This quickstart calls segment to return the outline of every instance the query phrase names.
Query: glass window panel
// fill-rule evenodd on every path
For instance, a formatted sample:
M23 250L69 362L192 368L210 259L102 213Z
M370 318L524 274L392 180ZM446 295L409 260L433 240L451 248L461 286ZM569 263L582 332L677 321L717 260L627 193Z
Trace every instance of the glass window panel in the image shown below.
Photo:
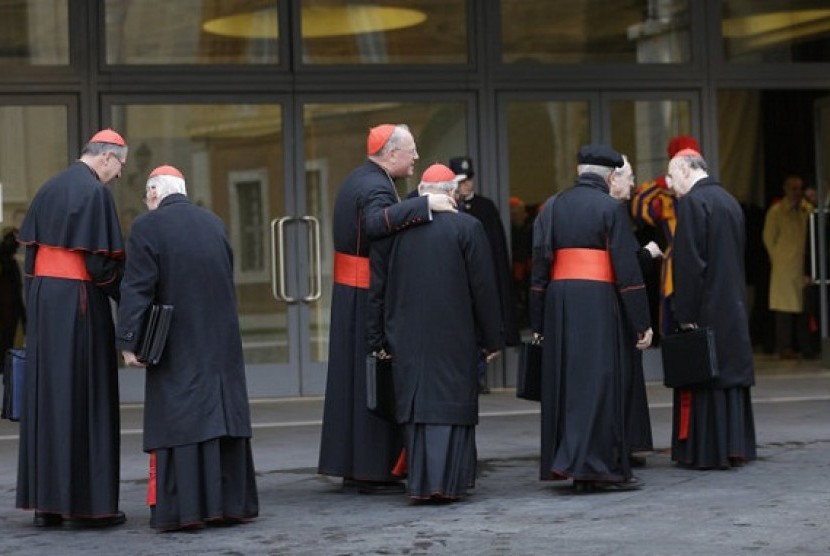
M554 193L572 185L576 174L576 157L580 146L589 142L590 132L589 106L587 101L514 101L507 104L508 155L510 195L520 198L531 207L537 205Z
M151 0L106 0L106 60L109 65L200 64L273 64L278 62L278 0L238 0L231 2L216 0L178 0L163 2Z
M113 127L123 133L130 146L130 155L122 177L113 188L124 232L127 237L132 219L145 210L142 202L147 177L151 169L160 164L171 164L183 171L187 181L188 197L195 203L210 209L224 220L234 253L236 289L245 360L247 365L286 363L289 357L287 339L286 304L276 302L271 294L269 220L284 213L282 138L282 114L280 105L237 104L121 105L113 107Z
M722 29L725 59L730 62L749 63L830 62L830 4L825 0L763 0L750 2L743 0L725 0L722 4Z
M342 0L302 0L302 57L305 64L462 64L468 62L466 0L386 0L382 4Z
M466 125L466 106L462 103L387 103L309 104L305 107L307 213L319 219L322 227L321 241L323 298L317 303L310 305L311 361L326 361L328 353L328 320L330 312L333 259L331 227L333 206L338 189L342 181L351 171L365 160L366 131L373 126L384 122L407 123L415 138L419 155L414 174L411 178L397 180L398 194L403 197L416 188L421 174L429 165L437 161L447 162L450 158L467 152Z
M576 173L576 156L580 146L589 142L590 130L589 105L587 101L514 101L508 103L506 109L507 128L508 176L510 204L510 235L513 272L513 288L516 311L520 326L525 333L529 332L528 292L530 283L531 234L532 222L541 204L554 193L565 189L573 184Z
M688 0L678 0L655 2L651 0L551 0L543 2L530 2L526 0L501 0L502 61L506 63L537 63L562 64L599 63L687 63L690 58Z
M40 186L53 175L66 168L68 147L67 110L66 106L0 106L0 190L2 202L2 209L0 226L20 226L28 204Z
M5 0L0 3L0 65L65 65L69 64L68 27L68 0Z
M648 181L665 174L667 166L667 146L672 137L679 135L691 135L691 102L684 100L616 100L611 102L611 146L628 156L639 182Z

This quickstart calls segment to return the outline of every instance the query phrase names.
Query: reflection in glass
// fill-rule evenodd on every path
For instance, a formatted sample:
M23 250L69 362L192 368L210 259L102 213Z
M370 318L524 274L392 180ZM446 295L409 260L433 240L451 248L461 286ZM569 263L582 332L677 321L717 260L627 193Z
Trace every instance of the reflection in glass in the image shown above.
M29 202L41 185L49 178L66 168L68 148L67 141L67 109L63 106L0 106L0 180L2 196L2 227L11 226L19 228ZM73 159L81 154L75 153Z
M722 3L722 25L725 59L730 62L749 63L830 62L830 4L825 0L770 0L763 2L748 2L741 0L727 0Z
M361 4L348 0L302 0L302 59L305 64L462 64L468 61L466 4L465 0L386 0L382 3Z
M330 312L333 258L333 239L331 235L332 209L340 183L351 171L365 160L366 131L372 126L386 122L405 123L410 126L416 141L420 159L416 164L415 173L411 178L399 180L397 186L399 194L403 197L417 187L419 177L426 167L436 161L446 162L449 158L466 152L466 110L462 103L358 103L352 104L307 104L304 113L306 141L306 175L307 213L319 219L323 230L321 238L323 285L323 296L320 301L310 306L311 361L326 361L328 353L328 321Z
M279 105L123 105L113 107L113 127L124 133L132 150L125 174L113 188L123 227L135 215L144 211L141 201L149 171L161 163L173 164L185 174L190 201L214 211L225 223L234 253L237 299L246 365L286 363L289 357L286 335L286 305L275 301L271 296L269 231L265 220L271 215L283 214L282 117Z
M274 64L278 62L277 26L278 22L277 0L237 0L233 2L220 2L209 0L178 0L163 2L144 0L127 1L121 0L105 0L106 25L106 59L108 64Z
M68 29L68 0L5 0L0 3L0 65L65 65L69 64Z
M590 119L588 103L584 101L512 101L507 106L508 151L510 196L520 198L531 211L554 193L572 185L576 174L576 157L580 146L589 142Z
M641 182L650 180L665 174L667 163L667 146L672 137L679 135L691 135L691 105L689 101L681 100L616 100L611 103L611 144L619 151L627 155Z
M650 0L624 0L613 2L598 2L591 0L553 0L542 2L531 2L524 0L501 0L502 40L503 63L577 64L582 63L686 63L690 60L689 0L658 2Z

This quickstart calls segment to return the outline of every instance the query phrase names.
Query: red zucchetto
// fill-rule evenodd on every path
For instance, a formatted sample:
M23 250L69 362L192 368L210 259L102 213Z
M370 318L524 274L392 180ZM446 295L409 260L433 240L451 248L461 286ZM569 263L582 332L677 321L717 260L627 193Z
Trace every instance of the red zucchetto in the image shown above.
M111 129L107 128L97 132L89 141L91 143L107 143L122 146L126 146L126 142L120 134Z
M183 174L176 168L170 165L161 165L152 170L148 177L152 178L156 176L165 175L176 177L184 180Z
M367 155L375 155L380 151L387 142L395 130L395 126L391 124L381 124L370 129L367 139Z

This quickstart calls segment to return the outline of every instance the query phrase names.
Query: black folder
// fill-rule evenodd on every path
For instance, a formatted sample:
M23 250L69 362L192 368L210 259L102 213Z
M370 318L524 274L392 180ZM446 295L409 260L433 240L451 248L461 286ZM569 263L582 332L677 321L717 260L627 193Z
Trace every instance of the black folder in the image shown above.
M173 305L154 304L148 309L141 339L136 355L139 361L152 365L157 365L160 360L166 341L173 312Z
M704 385L718 377L719 373L715 345L714 331L709 327L705 327L667 335L662 338L661 342L664 376L664 385L670 388L680 388Z

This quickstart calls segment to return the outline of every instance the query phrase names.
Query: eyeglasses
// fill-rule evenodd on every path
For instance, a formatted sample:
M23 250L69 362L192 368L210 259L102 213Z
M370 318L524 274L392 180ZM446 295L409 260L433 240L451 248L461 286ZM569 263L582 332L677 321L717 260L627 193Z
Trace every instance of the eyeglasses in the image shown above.
M111 158L115 159L119 164L121 170L126 164L126 162L121 160L120 158L113 153L109 153L111 154Z

